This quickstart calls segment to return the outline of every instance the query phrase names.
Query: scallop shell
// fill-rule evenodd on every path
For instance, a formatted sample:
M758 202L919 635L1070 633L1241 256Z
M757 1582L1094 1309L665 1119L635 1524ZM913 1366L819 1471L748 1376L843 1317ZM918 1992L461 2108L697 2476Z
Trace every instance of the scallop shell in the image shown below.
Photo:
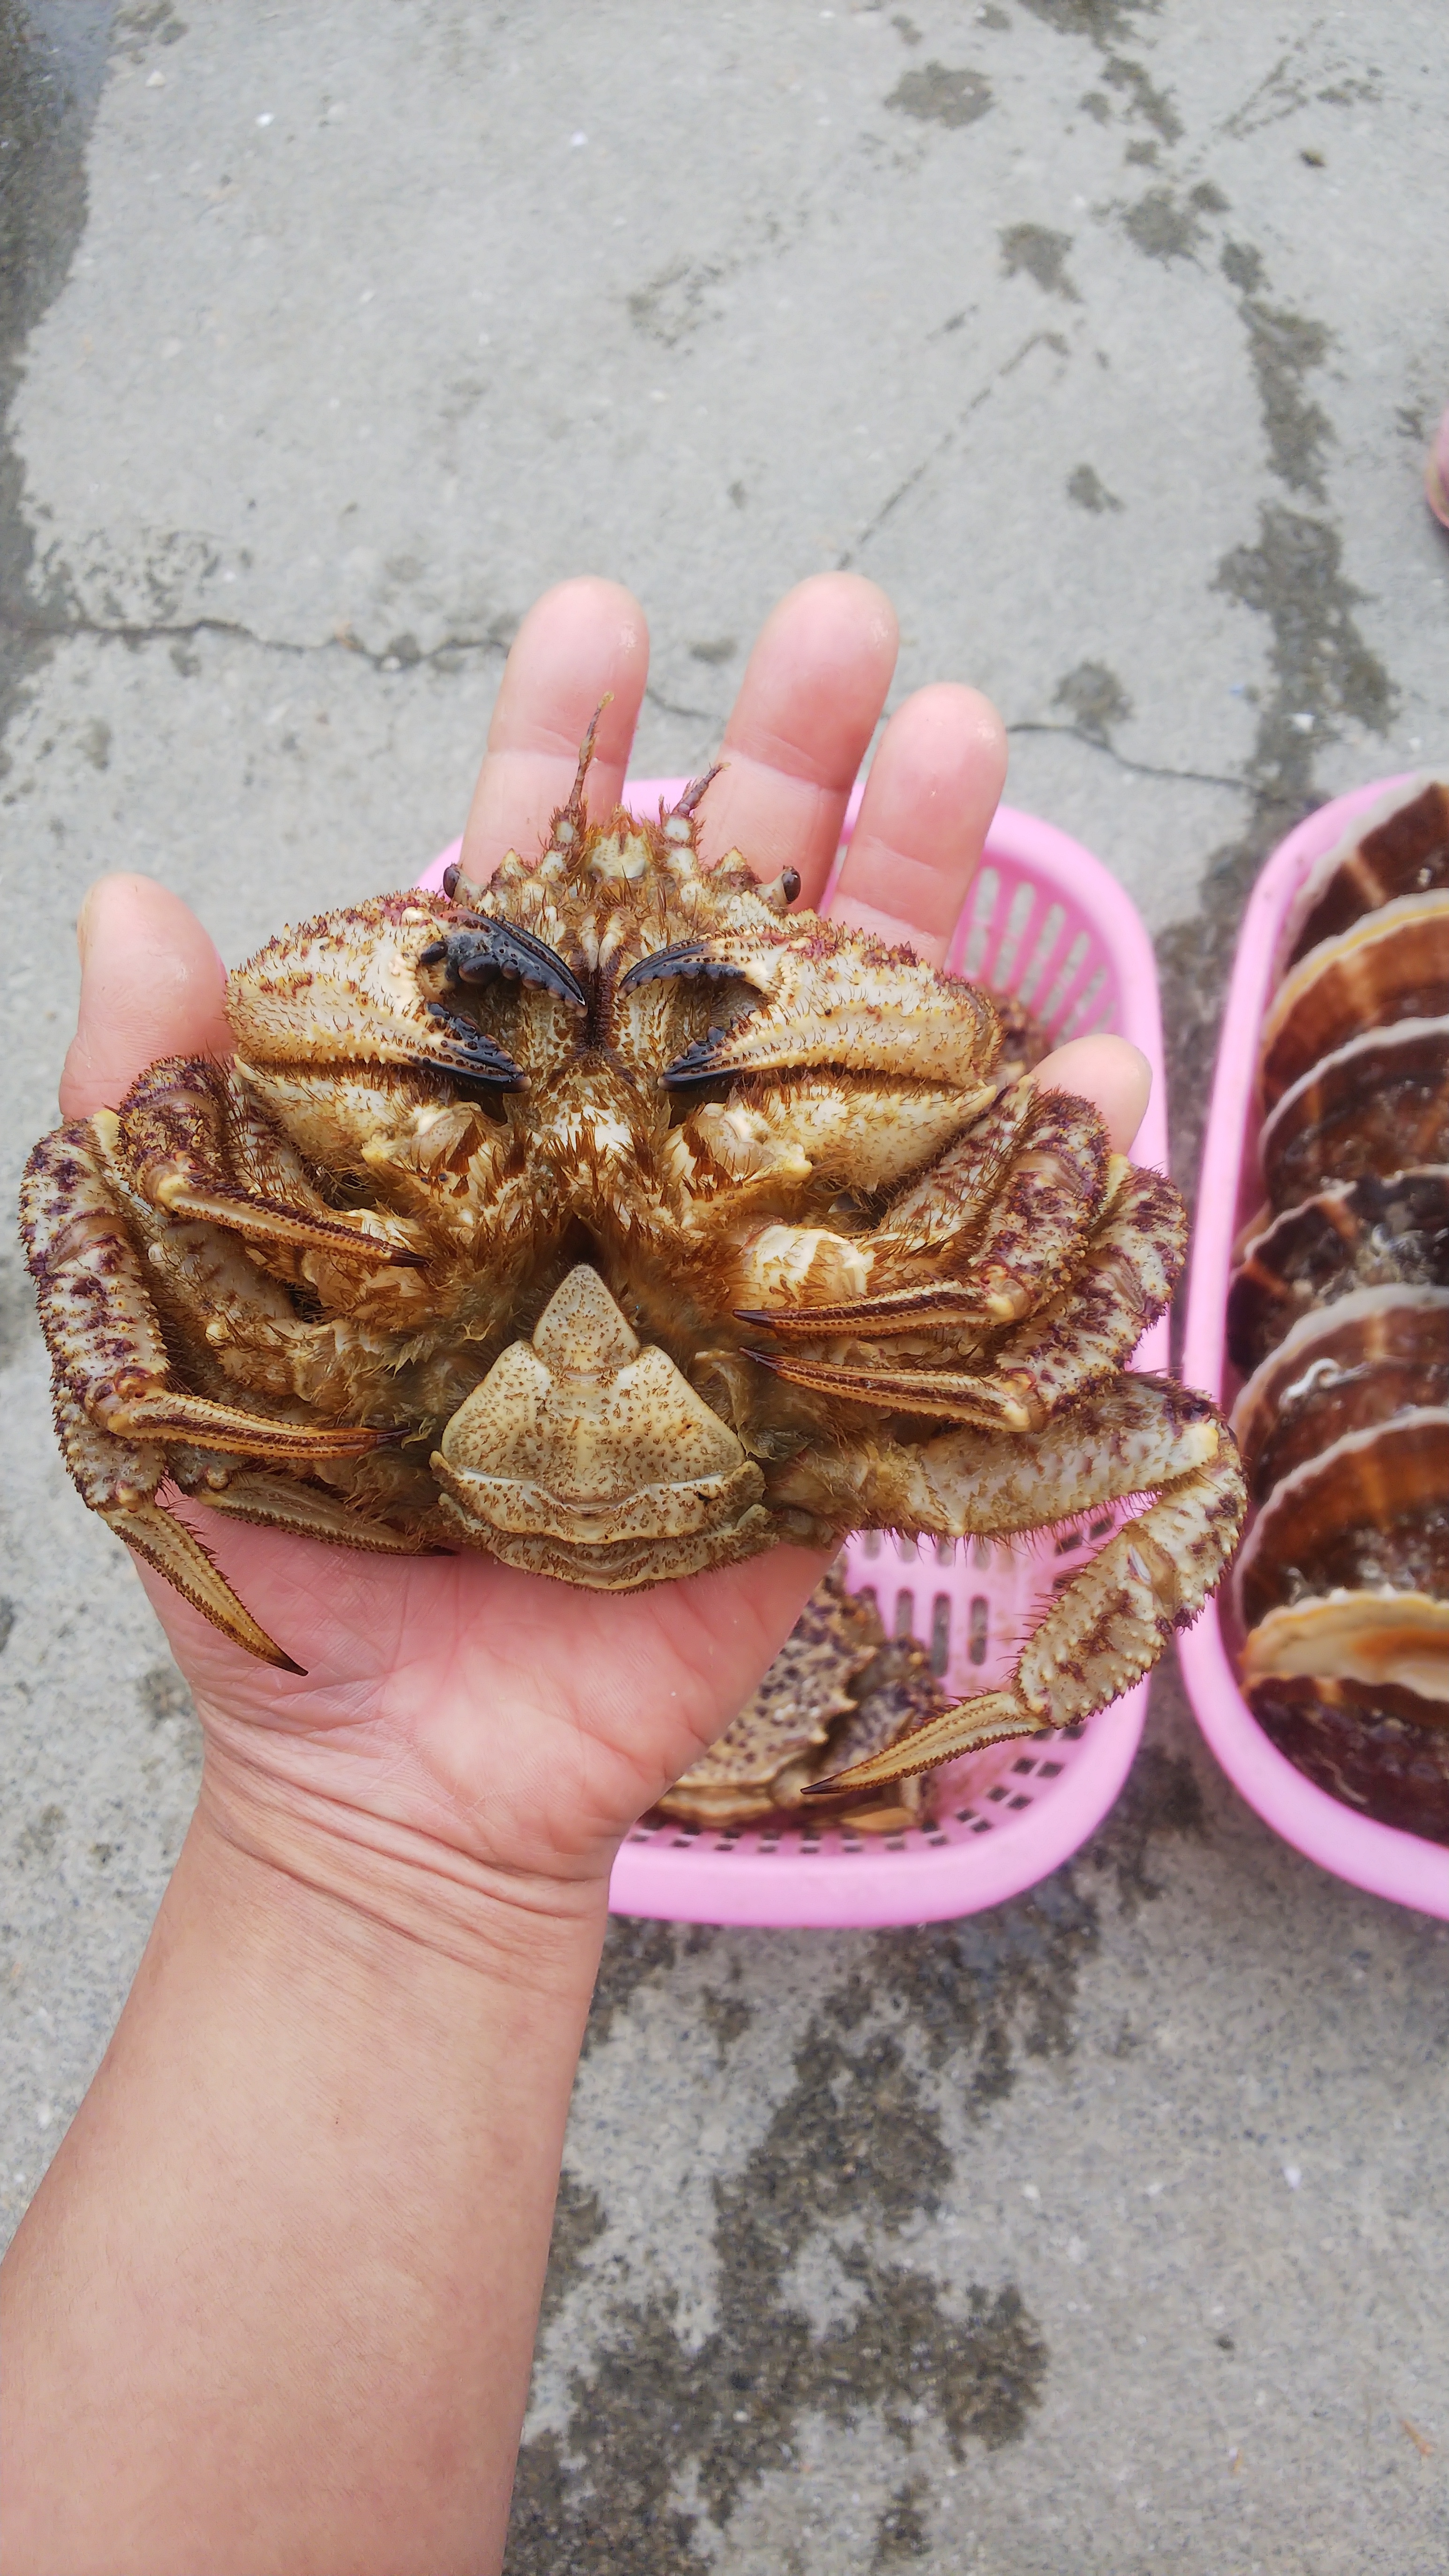
M1310 1781L1344 1804L1383 1823L1436 1843L1449 1843L1449 1726L1422 1724L1398 1714L1367 1711L1349 1683L1305 1678L1262 1682L1245 1693L1259 1725L1278 1750Z
M1262 1031L1261 1090L1268 1109L1321 1059L1348 1043L1357 1033L1413 1018L1432 1018L1449 1012L1449 888L1406 896L1360 918L1348 930L1310 950L1283 981L1267 1012Z
M1383 1588L1342 1590L1273 1609L1247 1637L1239 1660L1245 1687L1292 1679L1333 1680L1345 1684L1349 1698L1382 1711L1392 1710L1422 1722L1449 1726L1449 1602L1421 1592Z
M1348 833L1322 856L1308 875L1286 918L1279 950L1279 973L1286 973L1320 943L1343 932L1363 914L1403 896L1449 884L1449 785L1422 775L1390 794L1355 820Z
M1411 1408L1449 1403L1449 1287L1395 1285L1358 1291L1301 1317L1243 1387L1230 1420L1248 1468L1252 1498L1262 1500L1287 1473L1343 1436Z
M1244 1375L1255 1369L1309 1308L1329 1305L1361 1289L1398 1283L1449 1286L1449 1167L1430 1166L1338 1184L1273 1217L1247 1241L1227 1299L1227 1343L1231 1362Z
M1386 1422L1346 1434L1280 1480L1257 1515L1237 1561L1235 1589L1242 1627L1249 1634L1272 1609L1340 1588L1421 1590L1436 1598L1449 1598L1449 1407L1418 1407Z
M1269 1199L1276 1209L1296 1204L1331 1181L1352 1179L1366 1173L1386 1174L1415 1165L1449 1161L1449 1017L1406 1019L1387 1029L1367 1031L1319 1061L1284 1093L1263 1125L1259 1152Z

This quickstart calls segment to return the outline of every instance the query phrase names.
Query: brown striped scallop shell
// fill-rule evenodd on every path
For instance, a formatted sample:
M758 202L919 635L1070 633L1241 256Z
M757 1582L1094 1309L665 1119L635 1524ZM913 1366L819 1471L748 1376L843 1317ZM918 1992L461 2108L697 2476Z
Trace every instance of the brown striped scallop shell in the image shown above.
M1364 914L1406 896L1449 885L1449 784L1421 777L1394 791L1355 821L1346 835L1320 858L1307 877L1287 916L1279 953L1279 973L1287 973L1319 943L1339 935Z
M1263 1023L1260 1072L1263 1103L1268 1110L1315 1065L1364 1031L1415 1018L1433 1018L1449 1013L1449 888L1407 896L1362 917L1345 932L1311 950L1281 983Z
M1404 1705L1390 1705L1392 1692L1366 1697L1350 1683L1331 1678L1268 1679L1244 1688L1247 1701L1268 1739L1306 1778L1342 1803L1387 1825L1439 1844L1449 1843L1449 1724L1405 1712Z
M1244 1385L1230 1420L1248 1468L1252 1498L1261 1502L1283 1477L1351 1431L1362 1430L1412 1408L1449 1404L1449 1287L1393 1285L1356 1291L1330 1306L1312 1309L1300 1318Z
M1449 1599L1449 1407L1426 1405L1362 1430L1350 1431L1283 1477L1258 1512L1238 1558L1234 1585L1242 1629L1249 1635L1270 1612L1316 1594L1384 1587Z
M1257 1368L1301 1316L1316 1306L1327 1306L1362 1289L1401 1283L1449 1287L1449 1166L1430 1166L1336 1184L1265 1222L1247 1241L1227 1299L1227 1338L1230 1361L1245 1377Z
M1386 1175L1414 1166L1449 1161L1449 1017L1406 1019L1389 1028L1366 1031L1318 1062L1283 1094L1264 1123L1259 1141L1262 1168L1270 1202L1279 1210L1295 1205L1333 1181L1354 1179L1368 1172Z

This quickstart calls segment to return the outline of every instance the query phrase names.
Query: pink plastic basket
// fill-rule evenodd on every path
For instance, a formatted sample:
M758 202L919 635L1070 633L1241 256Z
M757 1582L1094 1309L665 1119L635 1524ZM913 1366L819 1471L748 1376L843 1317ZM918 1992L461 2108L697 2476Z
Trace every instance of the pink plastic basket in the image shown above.
M1192 1253L1183 1379L1230 1407L1241 1382L1225 1351L1226 1301L1235 1236L1263 1201L1258 1173L1255 1083L1259 1034L1285 914L1313 863L1341 837L1351 819L1409 778L1402 776L1375 782L1333 801L1312 814L1279 845L1260 875L1245 913L1224 1022L1205 1145ZM1449 1919L1449 1850L1360 1815L1311 1783L1279 1753L1258 1725L1238 1689L1224 1634L1224 1613L1215 1599L1179 1644L1186 1685L1200 1725L1221 1764L1249 1804L1294 1847L1353 1885Z
M611 1885L611 1909L626 1915L757 1926L868 1927L958 1917L999 1903L1031 1886L1078 1849L1113 1804L1139 1742L1148 1695L1145 1682L1076 1730L989 1749L943 1771L932 1824L880 1839L833 1826L726 1831L640 1824L618 1854ZM1159 1009L1153 952L1137 910L1103 865L1079 843L1032 816L999 808L980 870L953 940L948 965L1020 994L1059 1040L1108 1029L1130 1037L1148 1058L1154 1077L1151 1103L1135 1151L1139 1161L1166 1168L1166 1118ZM962 1694L988 1688L1010 1667L1030 1615L1077 1560L1047 1540L1008 1548L976 1540L943 1548L865 1532L847 1542L845 1576L852 1589L872 1589L889 1632L909 1630L930 1646L948 1687ZM684 780L631 780L625 802L641 816L677 799ZM1166 1319L1145 1336L1136 1365L1167 1366ZM427 870L420 884L436 887L457 843ZM848 807L841 848L848 842L860 803L858 787Z

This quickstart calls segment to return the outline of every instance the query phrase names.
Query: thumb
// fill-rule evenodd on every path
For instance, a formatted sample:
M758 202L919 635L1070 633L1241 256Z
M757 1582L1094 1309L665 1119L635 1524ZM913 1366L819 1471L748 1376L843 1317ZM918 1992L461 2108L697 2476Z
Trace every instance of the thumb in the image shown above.
M102 1107L115 1107L138 1074L155 1059L170 1055L230 1056L233 1042L224 1011L225 969L213 943L183 901L159 883L141 875L119 874L100 879L87 894L77 925L82 981L77 1030L66 1059L58 1096L64 1117L83 1117Z

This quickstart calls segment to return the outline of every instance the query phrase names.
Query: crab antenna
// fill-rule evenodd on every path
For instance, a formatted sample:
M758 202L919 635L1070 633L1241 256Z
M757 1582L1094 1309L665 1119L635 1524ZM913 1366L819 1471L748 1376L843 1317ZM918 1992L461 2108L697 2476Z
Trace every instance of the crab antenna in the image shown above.
M671 816L678 816L687 820L692 819L699 804L708 788L725 764L717 761L700 777L690 782L671 812Z
M595 710L581 744L576 775L568 801L562 809L562 819L572 822L578 830L585 827L584 791L587 775L595 753L597 730L604 711L612 701L613 692L608 692L601 700Z

